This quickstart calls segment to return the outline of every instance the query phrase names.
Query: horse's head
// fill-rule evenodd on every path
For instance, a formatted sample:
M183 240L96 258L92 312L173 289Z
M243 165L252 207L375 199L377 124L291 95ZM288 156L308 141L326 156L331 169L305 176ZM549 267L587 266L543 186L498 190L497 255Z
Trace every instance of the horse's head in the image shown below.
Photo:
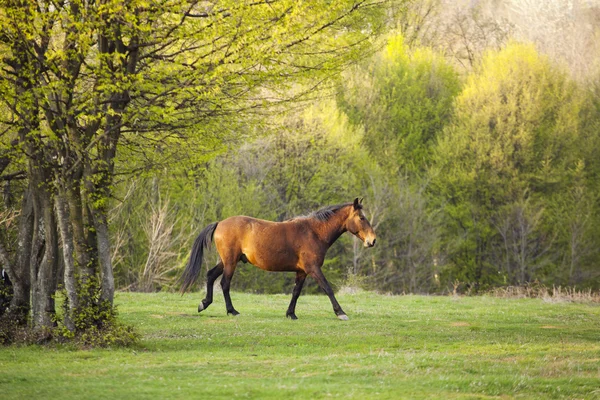
M355 198L350 214L346 222L346 227L348 231L363 241L365 247L374 247L376 240L376 236L374 231L369 222L366 218L363 212L362 199Z

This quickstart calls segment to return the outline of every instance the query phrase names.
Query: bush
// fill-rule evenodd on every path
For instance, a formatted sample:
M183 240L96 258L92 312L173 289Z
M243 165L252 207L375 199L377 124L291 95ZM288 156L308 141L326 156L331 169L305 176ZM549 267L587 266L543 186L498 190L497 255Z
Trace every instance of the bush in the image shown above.
M96 281L91 279L87 285L88 292L92 295L78 308L74 310L69 310L69 302L64 290L59 291L57 296L62 305L62 313L55 316L56 326L51 333L53 340L61 343L70 342L78 346L91 347L129 346L134 344L139 340L139 335L132 326L123 323L119 320L116 306L107 301L100 301L100 291Z

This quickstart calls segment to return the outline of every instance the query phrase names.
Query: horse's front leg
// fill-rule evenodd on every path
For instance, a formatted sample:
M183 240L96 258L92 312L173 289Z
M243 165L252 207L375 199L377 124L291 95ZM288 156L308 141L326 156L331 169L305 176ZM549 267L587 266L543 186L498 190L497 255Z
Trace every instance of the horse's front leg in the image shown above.
M319 285L325 292L328 296L332 304L334 312L339 319L344 320L348 320L347 316L336 299L333 291L329 283L326 279L321 270L320 266L312 268L309 273L316 281Z

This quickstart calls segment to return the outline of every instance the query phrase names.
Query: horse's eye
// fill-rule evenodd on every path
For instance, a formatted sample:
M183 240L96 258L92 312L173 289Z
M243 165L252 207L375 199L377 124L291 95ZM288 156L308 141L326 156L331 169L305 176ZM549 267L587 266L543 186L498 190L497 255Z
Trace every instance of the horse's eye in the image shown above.
M361 216L360 219L360 220L364 221L366 218Z

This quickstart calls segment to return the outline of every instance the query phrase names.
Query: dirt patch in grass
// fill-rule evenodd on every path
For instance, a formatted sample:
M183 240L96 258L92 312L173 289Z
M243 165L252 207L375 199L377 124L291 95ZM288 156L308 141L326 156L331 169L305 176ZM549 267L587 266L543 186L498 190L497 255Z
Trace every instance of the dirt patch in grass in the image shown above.
M450 324L450 326L457 327L466 327L470 326L470 324L466 322L454 322Z

